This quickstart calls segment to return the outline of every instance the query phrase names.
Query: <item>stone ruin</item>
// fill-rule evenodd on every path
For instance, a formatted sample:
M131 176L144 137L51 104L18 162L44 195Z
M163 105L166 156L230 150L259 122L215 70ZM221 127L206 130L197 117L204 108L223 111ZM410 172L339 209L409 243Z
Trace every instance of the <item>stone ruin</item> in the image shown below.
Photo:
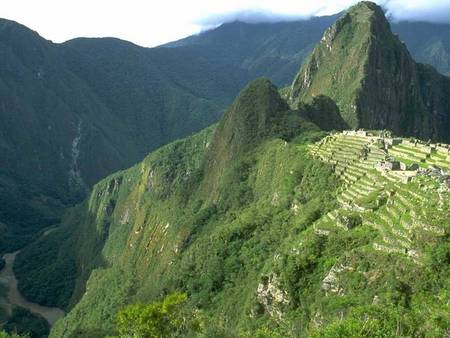
M407 164L396 160L389 155L389 149L403 143L416 148L428 158L433 154L438 152L446 154L450 161L450 145L439 143L431 143L431 139L426 142L413 138L407 140L397 137L393 137L391 132L387 130L375 131L369 131L362 129L356 130L345 130L341 133L346 136L354 136L367 138L369 144L362 149L360 156L361 159L366 159L370 151L370 147L375 145L379 149L383 150L387 157L382 161L376 163L375 168L380 171L395 171L399 178L406 183L414 177L418 175L424 175L433 177L439 180L445 189L450 189L450 178L447 172L440 168L431 166L427 169L421 168L418 163ZM328 139L324 140L324 144L333 139L333 135ZM426 162L424 159L422 162Z
M436 179L441 183L441 187L445 190L450 190L450 174L445 171L442 169L435 167L431 166L431 167L424 169L426 168L419 168L418 173L418 175L427 176L432 177Z
M392 171L401 170L401 165L399 161L380 161L382 162L378 162L375 164L375 168L380 171L385 170L390 170Z

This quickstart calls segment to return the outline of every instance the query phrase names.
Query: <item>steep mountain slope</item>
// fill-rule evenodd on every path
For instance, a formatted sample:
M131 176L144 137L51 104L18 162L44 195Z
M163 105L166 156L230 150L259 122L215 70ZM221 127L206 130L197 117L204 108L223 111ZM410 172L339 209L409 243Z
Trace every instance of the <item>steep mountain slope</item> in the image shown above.
M189 134L215 122L223 109L237 93L237 89L246 83L244 78L239 76L236 70L230 68L226 73L223 66L213 64L207 59L192 51L184 51L164 49L152 49L144 48L116 39L74 39L63 44L64 55L71 70L86 82L114 114L128 127L130 136L134 139L142 156L148 153L149 146L155 148L172 140Z
M71 41L63 45L55 45L26 28L10 21L2 20L0 24L0 37L2 60L0 67L0 89L1 107L0 144L1 148L0 167L0 214L1 230L0 251L16 249L31 239L38 230L58 220L63 207L81 199L92 185L106 175L137 162L150 151L172 140L189 134L213 123L239 87L246 83L233 77L233 70L218 73L225 76L211 76L220 69L192 55L169 50L149 50L116 39L82 40Z
M267 79L262 78L252 82L244 89L218 124L204 161L202 173L203 179L199 189L205 193L205 198L217 201L223 193L219 190L226 178L225 171L246 153L254 149L267 138L279 137L288 141L300 132L301 128L310 125L309 129L314 129L313 124L308 122L297 112L289 111L288 105L280 96L276 87Z
M13 230L15 238L9 238L9 233L2 227L1 252L7 247L13 248L22 244L22 236L32 235L36 228L42 227L58 218L58 208L84 196L85 184L91 184L104 175L129 163L126 158L138 158L130 139L121 138L118 129L120 122L112 116L104 105L81 80L72 73L61 59L56 47L29 30L12 22L2 21L0 25L0 37L2 60L0 67L0 95L2 104L0 108L1 123L0 128L1 141L0 176L1 222L6 224L9 230ZM121 139L124 147L116 148L109 140L117 138ZM86 172L85 166L88 161L97 170ZM93 142L86 141L93 138Z
M66 294L65 299L56 299L58 305L67 304L69 291L74 287L69 314L52 329L52 337L100 337L114 333L114 318L116 311L128 303L153 301L172 291L185 291L189 296L188 310L201 311L207 336L230 336L257 331L284 336L332 336L336 330L347 336L357 331L380 336L442 336L450 323L450 310L446 302L448 291L449 191L440 179L446 175L424 171L423 175L404 181L402 174L387 171L381 174L372 165L390 155L409 164L416 161L423 167L438 166L450 170L447 148L440 146L427 156L428 146L403 140L385 151L384 147L395 142L381 131L369 137L352 134L334 134L312 145L325 134L302 117L300 112L289 111L273 85L267 79L259 79L245 88L218 124L195 135L168 145L149 155L142 163L104 179L94 187L90 198L67 214L63 228L47 236L46 243L37 243L20 254L20 270L37 277L29 282L39 285L38 271L49 264L53 267L45 278L52 278L75 269L78 273L65 286L43 282L31 296L52 295L45 301L55 301L55 295ZM49 256L46 246L60 249Z
M146 49L115 39L76 39L61 45L52 44L25 27L10 21L1 20L1 40L4 57L1 72L2 121L0 143L2 147L0 188L2 233L1 250L14 250L30 240L39 229L58 220L63 207L80 199L91 185L107 174L135 163L148 152L169 141L189 134L213 123L242 86L257 73L281 70L284 59L276 61L276 68L267 69L272 58L264 53L264 61L257 72L249 69L254 60L247 55L251 52L255 55L255 48L266 36L254 42L251 49L241 55L242 47L260 31L238 40L230 50L229 43L238 32L234 31L212 39L217 41L212 48L202 46ZM300 61L293 45L286 42L292 55L285 62L296 62L292 70L297 68ZM272 31L272 44L265 49L277 55L275 35ZM327 24L319 23L319 33ZM309 38L310 28L302 34ZM270 25L263 30L270 31Z
M315 96L323 95L333 100L339 108L342 117L351 128L361 127L376 129L387 128L401 135L413 135L427 139L450 140L450 108L449 99L450 79L438 73L430 67L415 63L404 44L393 34L381 8L371 2L362 2L353 7L331 27L326 31L320 42L306 61L292 84L290 96L290 103L296 108L302 102L310 102Z

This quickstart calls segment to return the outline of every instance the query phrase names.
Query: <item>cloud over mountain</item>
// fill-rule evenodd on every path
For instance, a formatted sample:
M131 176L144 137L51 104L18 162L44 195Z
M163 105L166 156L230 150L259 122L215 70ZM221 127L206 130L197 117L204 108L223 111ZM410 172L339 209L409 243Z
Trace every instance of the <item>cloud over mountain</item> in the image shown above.
M244 0L237 9L223 12L209 12L195 21L196 23L205 28L213 27L228 22L237 21L241 21L249 23L290 21L309 18L309 17L335 14L345 10L359 1L355 0L323 0L312 3L303 1L288 1L281 4L275 1L265 1L261 4L256 5L252 0ZM422 21L440 23L450 23L450 2L446 0L373 0L385 9L387 16L394 21Z

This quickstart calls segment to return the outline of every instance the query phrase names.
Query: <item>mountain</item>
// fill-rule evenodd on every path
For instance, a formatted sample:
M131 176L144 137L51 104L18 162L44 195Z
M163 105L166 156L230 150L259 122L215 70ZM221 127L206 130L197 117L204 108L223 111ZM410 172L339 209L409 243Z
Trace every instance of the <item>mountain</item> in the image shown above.
M124 147L119 150L112 146L108 140L121 136L116 127L121 124L108 111L82 80L75 76L60 57L59 50L52 44L26 28L15 23L3 20L0 24L0 39L2 58L0 69L0 93L1 101L0 114L2 122L0 129L1 158L0 175L1 222L6 228L2 227L1 246L3 251L7 248L13 250L23 244L37 229L57 221L62 205L68 204L84 195L84 183L91 184L104 174L127 164L125 148L137 159L137 155L127 138L122 140ZM87 163L96 168L96 172L85 173ZM96 138L92 145L85 142L91 138Z
M93 184L110 173L129 166L139 161L150 151L172 140L189 134L213 123L239 87L245 83L240 79L236 80L232 69L226 72L210 65L208 59L201 59L186 51L141 48L130 43L114 39L80 39L57 45L43 39L39 35L16 23L4 20L0 24L0 42L3 62L0 66L1 125L0 130L1 155L0 162L0 218L2 226L0 249L12 251L29 241L39 229L58 221L63 207L81 200Z
M31 241L40 229L58 222L65 207L81 200L94 183L109 174L138 162L150 151L175 139L186 136L215 122L239 91L248 81L261 76L269 77L276 85L283 87L292 82L292 78L327 28L340 15L290 22L249 24L240 22L232 22L194 36L156 48L143 48L128 42L110 38L100 39L75 39L62 44L51 43L26 27L7 20L0 20L0 39L2 58L0 69L1 126L0 131L0 232L0 251L12 251ZM400 22L392 24L393 30L398 33L408 46L416 60L432 64L443 73L449 73L449 47L450 25ZM335 102L324 96L305 104L304 117L311 119L322 128L329 129L345 127ZM447 82L442 78L436 77L431 70L418 66L421 70L416 72L423 82ZM438 115L442 109L439 91L421 96L432 97L429 103ZM333 120L320 116L324 109L335 112Z
M190 289L205 289L196 301L208 306L208 293L222 290L228 283L228 273L239 272L238 249L256 232L268 231L261 240L251 245L268 254L275 246L282 233L277 234L277 220L287 216L285 209L289 204L290 195L303 174L313 175L318 167L325 173L328 169L308 161L303 150L287 142L302 134L313 138L322 134L316 126L302 118L299 113L290 111L274 86L266 79L258 79L244 89L218 124L186 139L172 143L149 155L143 162L128 170L116 174L96 184L90 198L67 215L63 227L48 236L45 241L23 252L16 268L18 273L27 271L36 277L27 281L35 285L43 278L52 278L64 271L77 271L77 279L68 277L67 285L47 283L48 287L38 288L25 287L33 298L48 295L46 303L74 306L68 317L55 328L55 336L85 335L110 332L115 312L129 295L144 300L158 295L168 285L184 285ZM29 254L42 258L40 252L48 246L61 248L57 258L46 256L53 261L46 277L34 274L36 261L29 259ZM251 276L241 275L233 282L244 286L262 269L266 258L261 255L256 264L247 266L252 272ZM56 295L67 294L66 290L76 287L71 299L57 299ZM212 249L217 259L210 261L204 256L211 254ZM259 217L268 224L258 230ZM236 298L230 299L226 308L236 305ZM71 234L68 239L61 241L63 234ZM225 266L221 260L230 255ZM299 158L289 164L288 158ZM285 121L294 121L295 128ZM265 210L259 215L260 207ZM286 179L285 174L293 177Z
M187 38L164 45L162 47L176 48L183 47L197 50L209 58L213 62L217 64L227 64L232 67L237 67L248 74L248 79L254 79L263 76L269 77L277 86L284 86L289 84L303 61L308 55L325 30L337 19L339 15L315 17L310 19L291 22L267 23L255 23L251 24L238 21L224 24L218 27Z
M272 79L277 86L284 86L291 82L292 77L296 74L304 59L308 56L327 28L344 13L340 13L332 16L314 17L308 20L274 23L246 23L238 21L224 24L214 29L177 41L164 45L164 47L175 47L186 46L208 50L220 51L220 53L210 53L210 57L216 58L222 62L226 59L235 61L244 69L249 69L254 77L265 75ZM392 31L406 44L411 54L416 61L434 66L438 71L445 75L450 75L450 25L421 22L390 22Z
M192 46L182 43L176 48L144 48L116 39L75 39L62 44L53 44L22 25L6 20L0 21L0 41L4 61L0 67L0 95L2 102L0 112L3 123L0 127L1 160L0 173L0 214L1 230L0 251L13 251L31 241L39 230L51 224L59 222L63 208L82 199L95 182L113 172L138 162L150 151L173 140L190 134L214 123L232 99L247 82L258 75L270 75L285 84L328 23L329 18L301 22L296 30L305 42L289 42L287 32L283 41L279 40L279 32L284 29L282 24L261 26L231 24L203 34L204 42Z
M392 29L406 44L409 50L416 61L434 66L438 71L445 75L450 76L450 44L449 40L450 32L450 25L446 24L437 24L421 22L400 22L398 23L391 23Z
M224 24L218 27L187 38L164 45L163 47L187 47L213 51L208 56L220 62L230 61L251 72L251 77L268 76L277 86L284 86L289 84L301 65L304 59L308 56L327 28L343 14L341 13L332 16L314 17L308 20L274 23L246 23L238 21ZM391 28L407 46L411 54L416 61L434 66L438 71L445 75L450 75L450 25L421 22L414 22L402 21L400 22L390 22Z
M450 87L450 78L443 76L431 67L415 63L404 44L393 34L381 8L371 2L361 2L349 11L325 32L323 37L302 67L291 86L290 101L295 108L302 102L310 102L315 96L322 95L334 101L339 108L341 116L351 128L389 129L400 135L415 136L425 139L429 139L449 141L450 113L450 103L448 95Z
M202 322L203 334L208 337L235 337L241 335L335 337L338 332L342 337L361 336L445 336L450 322L449 293L449 193L450 146L390 136L388 131L350 131L329 133L320 129L345 128L351 121L339 115L341 107L328 95L317 95L307 101L303 87L288 105L285 89L280 90L265 77L251 82L239 94L218 123L196 134L161 147L134 166L111 175L97 183L86 200L65 213L61 227L22 250L14 266L21 292L29 299L68 310L67 315L52 328L50 337L100 337L117 334L115 321L117 312L130 304L155 302L174 292L184 292L188 298L182 309ZM375 39L375 50L385 55L403 56L404 66L400 71L411 74L419 68L392 33L380 8L365 1L352 8L326 34L312 54L320 64L317 70L326 84L327 78L320 68L332 64L345 65L344 59L329 53L330 33L336 31L331 50L338 46L357 55L350 70L365 76L364 70L378 65L377 53L361 46ZM438 75L432 68L426 68L431 79ZM312 65L309 58L299 74ZM408 95L398 92L400 99L409 99ZM358 33L344 36L338 34L351 31ZM302 83L297 76L293 88Z

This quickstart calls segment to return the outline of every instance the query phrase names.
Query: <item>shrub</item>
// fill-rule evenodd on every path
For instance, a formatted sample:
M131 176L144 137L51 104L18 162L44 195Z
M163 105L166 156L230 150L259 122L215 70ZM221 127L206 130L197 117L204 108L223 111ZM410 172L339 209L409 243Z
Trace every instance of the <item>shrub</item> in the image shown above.
M189 336L188 332L197 333L201 331L201 322L194 312L185 311L183 307L188 297L182 293L175 293L165 297L162 301L158 301L150 304L137 304L131 305L120 311L117 316L117 329L119 333L119 337L138 337L143 338Z

